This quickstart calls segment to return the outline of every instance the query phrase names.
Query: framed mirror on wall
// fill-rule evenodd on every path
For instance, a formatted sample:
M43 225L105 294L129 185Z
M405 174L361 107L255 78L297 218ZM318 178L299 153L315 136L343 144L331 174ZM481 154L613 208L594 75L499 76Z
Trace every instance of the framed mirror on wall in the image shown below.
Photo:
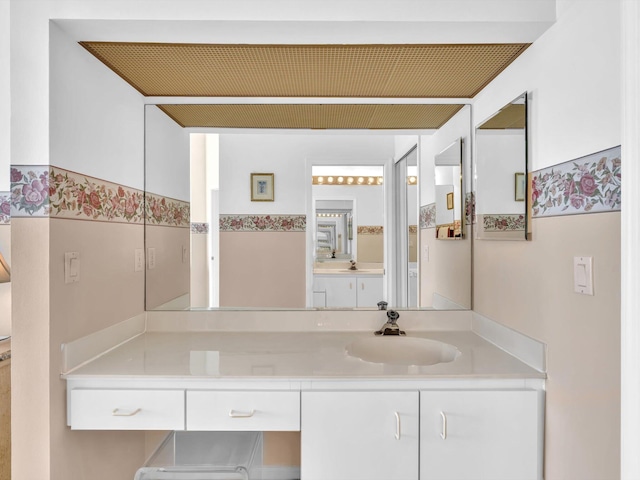
M526 240L531 238L528 153L528 96L524 92L475 128L475 137L476 153L475 157L476 237L481 240Z

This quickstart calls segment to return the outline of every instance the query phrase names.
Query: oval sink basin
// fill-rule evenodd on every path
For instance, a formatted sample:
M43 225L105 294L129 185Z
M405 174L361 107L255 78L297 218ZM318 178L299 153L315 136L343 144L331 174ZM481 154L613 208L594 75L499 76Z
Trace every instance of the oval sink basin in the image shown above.
M350 356L358 358L368 362L395 365L432 365L450 362L456 359L461 354L455 346L434 340L422 338L399 336L378 336L364 338L353 342L346 347L346 353Z

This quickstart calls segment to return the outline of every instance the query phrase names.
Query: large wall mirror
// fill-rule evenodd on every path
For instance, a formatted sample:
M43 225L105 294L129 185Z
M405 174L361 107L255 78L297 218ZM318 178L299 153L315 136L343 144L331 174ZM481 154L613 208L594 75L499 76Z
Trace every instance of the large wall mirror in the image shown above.
M476 233L479 240L525 240L530 238L528 183L527 110L527 94L523 93L475 128L476 145L475 165L476 169Z
M470 137L470 106L461 106L439 129L417 132L328 131L228 130L199 127L185 129L158 105L145 106L145 186L147 205L145 232L147 259L146 282L146 309L240 309L374 308L381 299L401 308L470 309L470 245L460 241L460 248L446 249L431 245L432 225L424 220L424 209L436 203L436 155L456 139ZM394 217L394 198L402 189L406 219L400 228ZM412 160L404 170L395 169L395 160L406 157ZM458 189L456 206L462 213L465 189ZM457 168L469 168L467 158ZM392 235L402 227L404 236ZM396 264L402 260L404 267L398 271ZM399 281L400 270L408 274ZM395 290L401 282L403 291Z

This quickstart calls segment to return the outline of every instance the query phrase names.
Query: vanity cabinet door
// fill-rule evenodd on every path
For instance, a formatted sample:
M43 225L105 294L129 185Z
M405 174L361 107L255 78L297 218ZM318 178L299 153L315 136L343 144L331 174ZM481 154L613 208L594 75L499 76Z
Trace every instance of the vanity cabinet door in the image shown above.
M356 307L357 303L356 297L357 280L355 276L330 275L324 276L320 276L316 275L314 279L314 292L325 292L326 303L325 307Z
M507 391L422 391L420 398L420 480L533 480L542 478L541 446L542 430L540 392L529 390Z
M418 453L419 399L418 392L379 392L359 391L355 392L302 392L301 441L301 479L306 480L334 480L338 479L361 480L418 480Z
M357 307L376 307L378 302L383 301L383 280L382 276L357 276Z

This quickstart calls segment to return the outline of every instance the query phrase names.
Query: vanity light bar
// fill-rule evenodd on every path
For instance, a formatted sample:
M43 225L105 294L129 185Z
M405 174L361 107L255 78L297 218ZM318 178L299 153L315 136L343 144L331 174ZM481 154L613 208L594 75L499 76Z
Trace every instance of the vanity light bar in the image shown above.
M365 186L377 186L383 184L383 176L312 176L312 185L342 185ZM417 185L417 176L407 176L407 184L412 185Z

